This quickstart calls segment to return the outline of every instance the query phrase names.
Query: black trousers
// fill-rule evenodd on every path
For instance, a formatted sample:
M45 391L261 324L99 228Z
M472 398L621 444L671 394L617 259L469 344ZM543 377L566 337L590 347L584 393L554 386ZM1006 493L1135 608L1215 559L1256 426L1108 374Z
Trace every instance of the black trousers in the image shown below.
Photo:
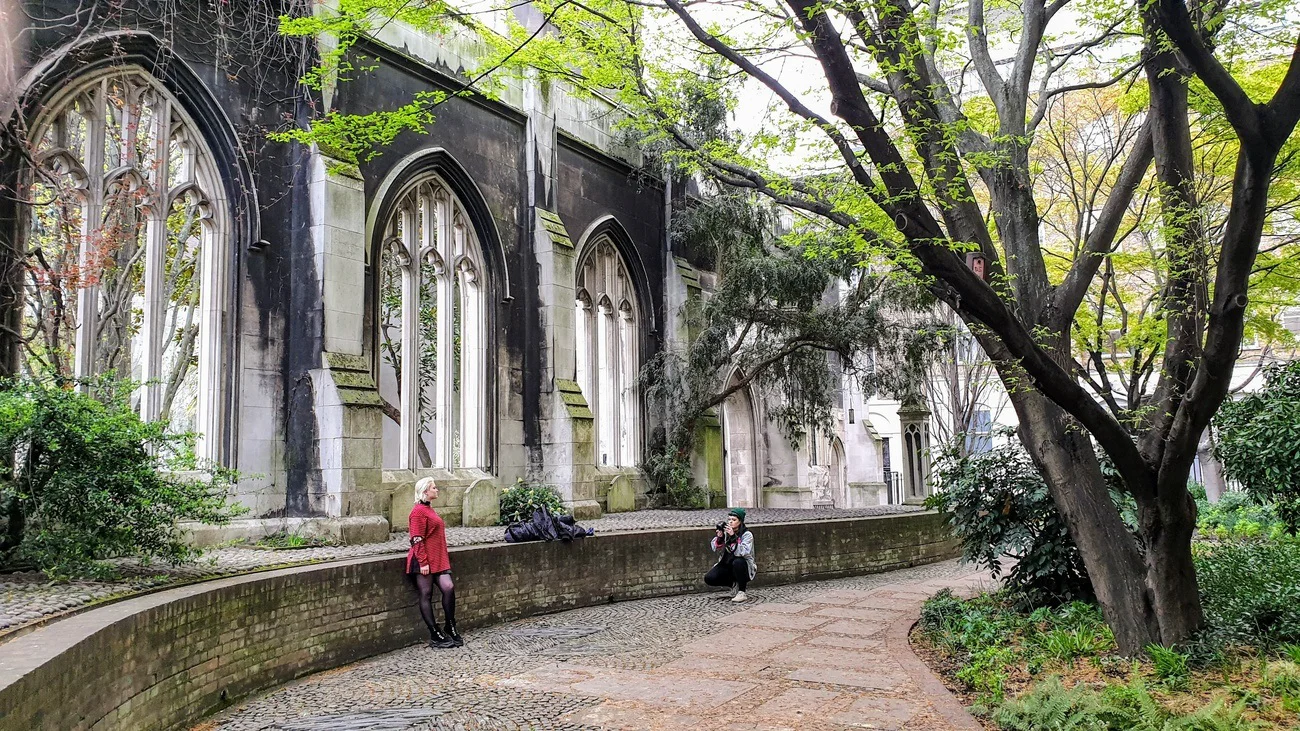
M705 575L704 580L707 585L721 587L736 584L740 591L745 591L749 578L749 568L746 559L742 557L725 557Z

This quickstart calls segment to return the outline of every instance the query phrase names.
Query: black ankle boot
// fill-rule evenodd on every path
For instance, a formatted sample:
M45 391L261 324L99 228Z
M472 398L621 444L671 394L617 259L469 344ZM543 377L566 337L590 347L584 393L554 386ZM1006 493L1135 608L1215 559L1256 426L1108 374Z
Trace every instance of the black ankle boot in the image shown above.
M429 648L449 648L456 647L457 643L450 639L435 625L431 630L431 638L428 643Z
M461 647L464 643L462 638L458 633L454 622L450 621L445 623L445 634L454 647Z

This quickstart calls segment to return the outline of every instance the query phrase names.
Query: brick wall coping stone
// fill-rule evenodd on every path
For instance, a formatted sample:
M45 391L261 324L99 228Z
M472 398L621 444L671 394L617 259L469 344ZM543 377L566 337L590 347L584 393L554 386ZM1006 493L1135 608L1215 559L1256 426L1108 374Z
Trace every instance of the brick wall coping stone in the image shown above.
M129 598L48 624L0 646L0 730L147 729L181 728L247 696L299 677L420 642L422 632L398 554L341 560L216 579ZM707 532L695 527L606 534L570 543L496 544L452 549L460 624L467 628L612 601L686 593L703 589L701 578L716 558L707 549ZM755 526L760 586L877 572L951 558L958 550L940 515L929 512Z

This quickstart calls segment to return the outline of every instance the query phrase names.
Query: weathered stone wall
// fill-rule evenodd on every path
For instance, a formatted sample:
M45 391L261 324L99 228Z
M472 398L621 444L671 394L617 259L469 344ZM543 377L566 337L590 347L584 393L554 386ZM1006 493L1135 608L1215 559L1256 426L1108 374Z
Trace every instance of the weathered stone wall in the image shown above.
M62 620L0 645L0 730L161 729L184 727L248 695L306 675L418 642L423 635L399 557L378 557L267 572L192 585L131 599ZM614 601L691 592L703 588L701 578L714 561L706 545L710 531L676 529L600 536L570 544L542 543L484 546L452 550L457 583L459 624L466 628L512 620L524 616ZM755 526L759 573L755 586L878 572L955 556L956 548L939 515L925 513L849 520Z

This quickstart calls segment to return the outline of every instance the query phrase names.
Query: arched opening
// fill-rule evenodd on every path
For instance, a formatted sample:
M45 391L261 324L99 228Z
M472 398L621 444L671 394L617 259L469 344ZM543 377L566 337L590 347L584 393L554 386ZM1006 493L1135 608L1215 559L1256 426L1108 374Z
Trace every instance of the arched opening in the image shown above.
M755 410L748 388L742 388L724 400L722 412L724 475L728 504L737 507L760 507L759 493L758 448Z
M831 441L830 457L828 467L830 483L830 492L835 508L846 508L851 507L847 481L847 465L843 445L840 439L836 438Z
M376 266L378 297L376 340L379 390L384 403L383 465L386 469L479 468L487 467L487 342L484 261L478 238L460 201L441 177L428 174L403 188L384 227L385 235Z
M73 81L53 96L34 122L31 155L37 164L29 174L24 230L26 247L32 252L25 278L22 372L37 377L83 378L110 375L138 383L131 400L143 419L163 421L173 433L197 432L196 456L213 460L220 456L225 355L223 338L231 232L229 208L211 150L181 102L152 75L135 66L106 69Z
M640 369L641 322L637 303L637 294L625 262L608 236L600 236L589 245L577 264L575 315L576 379L588 401L595 419L597 465L604 467L633 467L639 461L641 446L641 404L637 381Z

